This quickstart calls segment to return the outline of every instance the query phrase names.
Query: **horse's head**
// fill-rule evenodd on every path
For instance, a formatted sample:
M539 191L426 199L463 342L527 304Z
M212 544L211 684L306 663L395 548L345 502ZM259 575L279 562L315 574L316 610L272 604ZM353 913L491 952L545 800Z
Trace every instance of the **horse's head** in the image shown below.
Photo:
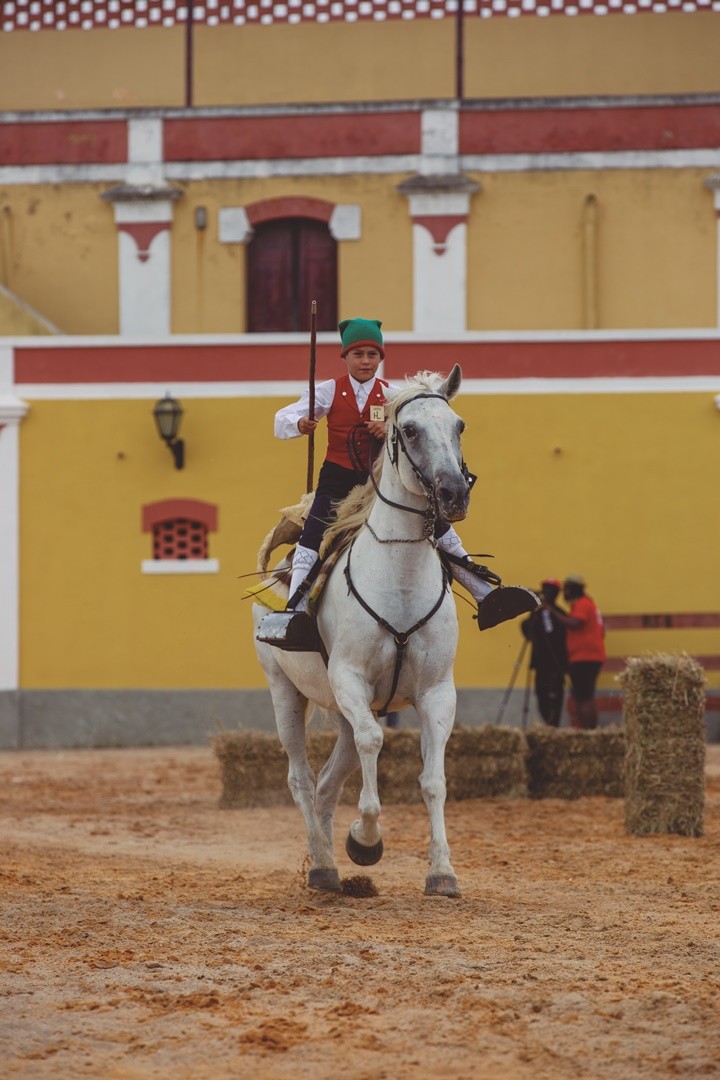
M468 510L471 482L463 461L461 437L465 424L447 404L458 392L462 378L461 368L456 364L447 378L428 372L419 373L406 388L392 396L392 391L385 393L390 400L388 434L390 455L396 465L402 483L410 491L432 497L439 516L448 522L464 519Z

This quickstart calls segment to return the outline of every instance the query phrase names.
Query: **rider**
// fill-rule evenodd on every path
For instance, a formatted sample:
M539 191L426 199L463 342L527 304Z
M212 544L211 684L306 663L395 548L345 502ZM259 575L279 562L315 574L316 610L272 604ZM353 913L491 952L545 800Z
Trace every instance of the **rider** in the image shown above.
M316 429L319 418L328 417L328 450L319 474L314 500L293 555L288 609L303 614L307 607L307 594L325 530L335 517L336 506L355 486L366 482L373 463L381 449L386 430L384 411L386 382L375 375L385 353L380 321L361 318L340 321L341 355L348 372L338 378L319 383L315 388L315 419L309 417L309 390L305 391L298 401L279 410L275 417L275 436L287 439L309 434ZM450 522L438 520L435 526L435 541L439 549L450 556L453 577L468 590L479 605L501 580L486 568L474 564ZM491 625L519 614L513 610L486 624ZM282 647L285 642L282 636L273 638L272 643Z

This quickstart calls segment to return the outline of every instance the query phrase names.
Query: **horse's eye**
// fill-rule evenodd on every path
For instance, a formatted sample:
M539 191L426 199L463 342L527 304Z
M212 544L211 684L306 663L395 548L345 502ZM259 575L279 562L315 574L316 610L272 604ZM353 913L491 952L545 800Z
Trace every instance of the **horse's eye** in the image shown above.
M416 427L411 423L407 423L403 428L403 433L406 437L410 439L414 439L417 435L417 431Z
M464 421L460 420L458 426L458 433L461 434L465 431L466 425Z

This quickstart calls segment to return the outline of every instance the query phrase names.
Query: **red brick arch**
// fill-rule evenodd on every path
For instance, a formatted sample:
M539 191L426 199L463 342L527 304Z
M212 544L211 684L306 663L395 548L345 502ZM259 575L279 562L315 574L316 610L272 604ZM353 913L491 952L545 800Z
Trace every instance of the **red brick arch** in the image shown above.
M217 531L218 506L200 500L185 498L187 499L168 499L147 504L142 507L142 532L149 532L157 525L163 522L178 519L188 519L202 522L209 531Z
M335 207L334 203L325 200L309 197L279 197L257 201L246 206L246 211L250 224L254 227L260 224L274 220L290 218L307 218L329 224Z

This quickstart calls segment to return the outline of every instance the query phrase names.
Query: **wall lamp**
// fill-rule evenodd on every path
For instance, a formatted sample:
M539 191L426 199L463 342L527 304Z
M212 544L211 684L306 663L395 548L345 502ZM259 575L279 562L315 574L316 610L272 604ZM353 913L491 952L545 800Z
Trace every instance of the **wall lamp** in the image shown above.
M182 469L184 465L184 441L177 438L177 436L184 410L179 402L170 396L169 391L165 397L156 402L153 408L153 415L160 438L166 443L172 453L176 469Z

